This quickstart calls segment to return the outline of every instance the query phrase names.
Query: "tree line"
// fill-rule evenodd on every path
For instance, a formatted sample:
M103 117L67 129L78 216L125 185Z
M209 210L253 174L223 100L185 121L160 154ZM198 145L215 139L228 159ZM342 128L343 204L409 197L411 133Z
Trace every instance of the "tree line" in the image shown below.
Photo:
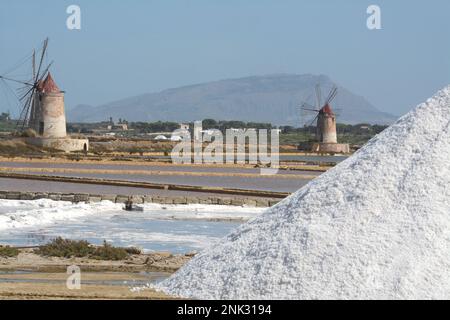
M388 127L387 125L378 125L364 124L364 123L352 125L350 124L346 124L336 123L336 129L338 134L361 135L374 135L378 134ZM303 134L312 133L316 133L316 126L306 126L297 128L292 126L280 126L281 132L283 134L305 133Z
M236 128L237 129L280 129L282 134L313 134L317 131L315 126L296 127L292 126L275 126L269 123L251 122L232 120L224 120L204 119L202 122L202 127L204 130L213 129L217 129L224 133L228 129ZM125 120L121 121L128 123L128 128L133 130L136 133L147 133L170 132L180 128L180 123L167 121L145 122L140 121L136 122L128 122ZM359 135L374 135L379 133L384 130L387 126L383 125L372 125L363 123L354 125L337 123L337 130L338 134ZM98 123L76 123L68 124L68 132L74 132L89 133L89 131L107 126L110 122L100 122ZM192 129L194 125L193 121L185 123Z

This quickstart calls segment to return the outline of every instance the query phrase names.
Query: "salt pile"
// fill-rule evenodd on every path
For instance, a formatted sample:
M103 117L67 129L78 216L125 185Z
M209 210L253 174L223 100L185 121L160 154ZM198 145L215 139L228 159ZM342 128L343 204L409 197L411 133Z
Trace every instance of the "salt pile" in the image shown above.
M172 295L205 299L409 299L450 298L450 85L403 117L396 123L374 138L356 154L313 181L261 215L242 225L224 239L196 256L173 276L160 284L158 288Z

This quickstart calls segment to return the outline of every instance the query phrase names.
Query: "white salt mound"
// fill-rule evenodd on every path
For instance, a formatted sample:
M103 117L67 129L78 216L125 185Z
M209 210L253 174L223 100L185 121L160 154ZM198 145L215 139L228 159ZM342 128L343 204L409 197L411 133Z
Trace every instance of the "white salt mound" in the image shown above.
M172 295L204 299L444 299L450 299L450 85L403 117L396 123L374 138L353 156L316 179L261 215L242 225L221 241L196 256L173 276L160 284L158 288Z

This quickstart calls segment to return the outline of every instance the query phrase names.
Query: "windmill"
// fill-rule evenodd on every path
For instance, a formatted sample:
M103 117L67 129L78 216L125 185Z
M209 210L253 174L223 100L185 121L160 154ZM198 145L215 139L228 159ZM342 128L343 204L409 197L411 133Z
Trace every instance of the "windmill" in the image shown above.
M312 116L312 122L310 118L303 126L310 127L316 122L316 142L307 142L299 144L299 149L303 150L308 149L313 152L333 154L338 153L350 153L350 148L349 144L337 143L336 120L336 114L331 107L331 104L337 96L338 88L334 85L322 104L322 95L320 86L319 84L315 86L316 107L306 102L301 105L302 119L304 121L308 118L308 114Z
M331 103L336 97L338 90L336 86L333 86L322 104L322 95L320 86L318 83L315 88L316 106L314 106L304 101L301 106L303 125L308 127L312 126L316 121L316 140L320 143L337 143L336 124L336 116L331 107ZM308 118L308 115L313 115L312 120Z
M1 83L9 82L20 83L23 87L18 90L19 96L16 95L21 107L19 119L17 123L17 130L23 131L26 127L34 130L36 134L32 135L25 135L18 138L30 144L40 147L61 150L66 152L81 151L88 152L89 146L89 140L85 138L74 138L67 135L64 98L65 92L60 90L50 74L49 69L52 63L44 66L44 58L46 54L48 43L48 37L44 42L41 50L38 64L36 64L36 51L33 51L31 56L22 61L21 65L31 59L32 69L31 80L27 81L18 80L11 76L6 76L12 71L0 76ZM16 66L12 70L17 70Z
M16 130L22 131L35 123L37 114L37 95L39 88L42 84L46 75L48 76L49 69L53 62L44 67L44 58L47 50L48 42L48 37L44 42L40 53L39 62L36 66L36 52L34 49L31 57L32 67L31 81L24 81L15 79L0 75L0 79L23 85L18 91L19 93L18 98L20 106L20 115L16 126Z

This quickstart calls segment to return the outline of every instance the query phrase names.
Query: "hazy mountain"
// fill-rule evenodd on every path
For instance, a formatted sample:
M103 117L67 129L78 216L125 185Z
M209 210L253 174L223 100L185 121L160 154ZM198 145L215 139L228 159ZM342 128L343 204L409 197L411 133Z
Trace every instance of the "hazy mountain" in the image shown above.
M124 99L95 107L84 105L78 106L68 111L68 121L90 122L106 120L111 116L115 119L122 118L131 121L175 121L179 122L199 120L209 118L220 120L236 120L260 122L269 122L276 125L285 124L299 126L301 113L299 107L302 101L307 101L311 104L315 104L314 95L314 89L317 83L321 84L324 100L333 83L327 76L279 74L274 75L258 76L217 81L165 90L158 93L150 93ZM372 123L383 124L392 122L397 118L390 114L379 111L365 99L352 93L344 88L339 87L339 93L332 105L333 108L340 108L338 122L347 123Z

